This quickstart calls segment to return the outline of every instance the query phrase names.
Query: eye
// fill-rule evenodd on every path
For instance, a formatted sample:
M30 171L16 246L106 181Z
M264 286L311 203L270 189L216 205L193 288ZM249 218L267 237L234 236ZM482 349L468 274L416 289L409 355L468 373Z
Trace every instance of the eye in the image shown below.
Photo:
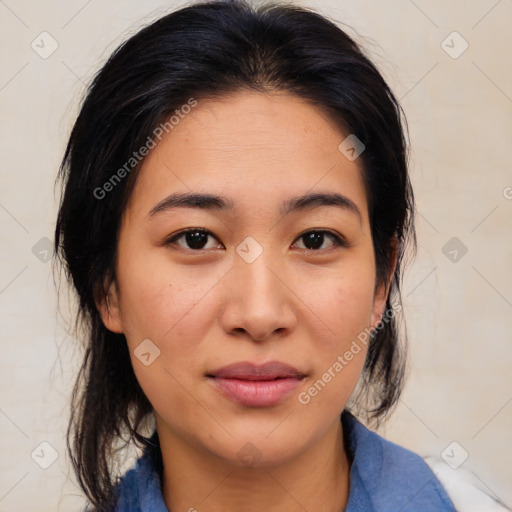
M208 236L216 240L211 232L203 228L189 228L174 235L164 243L168 246L172 244L177 245L182 248L194 250L198 251L203 249L220 248L219 245L223 247L222 244L218 243L213 246L207 247ZM183 239L186 246L185 246L176 242L181 239Z
M299 235L298 240L302 240L306 249L315 251L321 249L324 244L326 236L331 239L334 243L329 247L348 247L348 243L341 237L334 233L326 230L312 230Z
M165 242L165 245L176 245L181 248L196 251L208 249L223 248L223 246L215 237L213 233L203 228L189 228L174 235ZM296 240L302 240L306 250L315 252L326 248L322 247L325 242L326 236L331 239L333 243L327 248L339 247L348 247L349 245L345 239L334 233L326 230L311 230L300 235ZM218 242L217 244L214 243L208 247L208 239L209 237Z

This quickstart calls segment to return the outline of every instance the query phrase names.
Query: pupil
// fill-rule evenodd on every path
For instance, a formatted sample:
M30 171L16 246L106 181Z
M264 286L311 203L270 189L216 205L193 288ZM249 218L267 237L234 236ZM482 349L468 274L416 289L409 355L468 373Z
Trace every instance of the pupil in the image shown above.
M207 239L207 234L199 231L191 232L186 233L186 239L189 246L194 249L202 249L206 243Z
M322 246L324 234L322 233L316 232L312 232L305 235L304 236L304 243L307 248L309 244L314 246L309 248L312 248L317 249Z

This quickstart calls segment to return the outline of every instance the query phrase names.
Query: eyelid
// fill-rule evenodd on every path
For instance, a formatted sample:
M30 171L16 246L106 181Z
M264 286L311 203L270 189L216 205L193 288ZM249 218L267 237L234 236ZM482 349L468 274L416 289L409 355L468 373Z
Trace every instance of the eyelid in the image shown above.
M215 239L220 243L222 243L215 235L214 233L209 230L205 228L186 228L170 236L165 238L163 245L171 245L176 240L190 232L200 232L204 234L208 235ZM197 250L190 249L191 252L199 252L204 249Z
M351 245L344 236L335 231L325 228L309 228L304 231L297 236L295 240L299 239L306 234L311 232L322 233L329 235L334 241L334 246L346 248L351 247ZM313 250L303 249L309 253L322 253L322 250Z

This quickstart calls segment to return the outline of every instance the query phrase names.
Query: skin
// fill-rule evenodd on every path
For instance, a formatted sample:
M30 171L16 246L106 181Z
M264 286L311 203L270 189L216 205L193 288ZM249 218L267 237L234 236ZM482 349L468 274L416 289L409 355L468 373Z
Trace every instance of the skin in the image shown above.
M340 415L359 378L366 354L366 346L307 404L300 403L297 396L311 387L349 347L358 334L377 325L383 313L390 282L376 288L375 261L369 221L367 199L358 159L350 161L337 148L345 136L325 113L301 99L285 93L264 94L242 91L214 100L203 100L171 130L145 158L125 212L119 234L116 276L106 299L97 304L107 328L126 336L136 377L154 408L164 464L163 494L168 510L210 512L242 510L293 512L318 509L319 502L325 512L344 511L349 493L350 462L344 446ZM206 376L208 372L234 362L245 361L260 363L275 360L288 363L306 374L298 389L277 405L266 407L245 407L221 395ZM173 192L204 192L225 196L235 202L233 211L176 208L148 215L157 204ZM323 206L282 216L277 209L283 200L311 192L339 192L356 204L361 216L335 206ZM166 240L186 228L204 228L212 232L201 249L190 248L184 235L166 246ZM256 260L249 264L235 250L250 235L264 250ZM337 246L327 233L315 248L303 238L304 232L329 230L345 238L349 247ZM133 352L147 338L160 349L160 355L147 367ZM251 468L236 455L250 441L260 457Z

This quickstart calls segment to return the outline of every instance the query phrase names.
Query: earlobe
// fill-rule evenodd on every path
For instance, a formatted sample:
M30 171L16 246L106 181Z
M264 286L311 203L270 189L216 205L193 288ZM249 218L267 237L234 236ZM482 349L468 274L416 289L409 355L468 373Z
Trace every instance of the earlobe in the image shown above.
M383 284L379 286L374 298L373 308L371 318L371 327L372 329L377 327L381 321L382 318L385 311L387 295L389 288Z
M392 247L393 253L391 267L385 283L381 283L378 287L375 293L373 308L371 319L371 327L374 328L378 326L385 312L386 304L391 285L394 275L397 262L398 250L398 242L395 236L392 242Z
M96 306L100 314L105 327L109 330L116 333L123 333L122 321L117 287L114 280L108 287L108 292L98 290L95 296Z

